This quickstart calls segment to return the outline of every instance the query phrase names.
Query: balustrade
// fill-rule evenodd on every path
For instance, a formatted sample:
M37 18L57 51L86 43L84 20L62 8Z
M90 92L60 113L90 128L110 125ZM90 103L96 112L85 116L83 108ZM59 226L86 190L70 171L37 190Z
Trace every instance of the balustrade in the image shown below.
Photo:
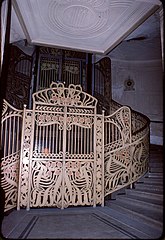
M62 208L80 205L104 205L104 197L119 189L127 186L138 180L148 169L149 147L149 119L145 116L131 109L127 106L123 106L112 100L111 103L110 115L104 117L104 110L102 114L97 114L97 99L82 91L81 86L72 84L67 88L62 84L53 84L47 89L41 90L33 95L33 110L26 109L20 110L13 107L4 100L4 106L1 125L2 123L1 141L3 149L3 157L1 160L1 185L5 192L6 201L5 204L5 212L17 206L17 210L21 207L41 207L52 206Z

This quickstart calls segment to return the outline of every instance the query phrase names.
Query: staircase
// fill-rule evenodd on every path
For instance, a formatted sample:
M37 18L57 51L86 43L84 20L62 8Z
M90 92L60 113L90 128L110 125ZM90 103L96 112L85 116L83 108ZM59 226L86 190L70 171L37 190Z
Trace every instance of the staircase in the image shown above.
M161 237L163 233L163 147L154 145L150 145L150 149L149 172L147 173L140 179L135 183L132 189L126 189L118 191L115 195L112 194L111 199L107 199L104 204L109 207L109 211L111 212L111 220L116 225L120 226L120 229L129 232L131 238L140 239L155 239Z

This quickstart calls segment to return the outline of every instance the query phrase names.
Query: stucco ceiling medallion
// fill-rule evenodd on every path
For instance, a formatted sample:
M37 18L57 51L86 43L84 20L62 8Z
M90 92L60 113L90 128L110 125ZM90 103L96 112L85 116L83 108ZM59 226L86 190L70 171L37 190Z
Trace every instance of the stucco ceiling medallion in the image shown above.
M27 39L28 43L33 45L50 46L57 48L79 50L79 51L103 54L109 54L118 45L123 41L124 49L126 44L130 47L133 43L137 45L147 42L155 40L159 39L160 32L158 33L160 23L158 23L158 27L154 28L155 32L153 35L152 23L151 19L147 19L160 8L157 0L78 0L12 0L13 7L11 28L15 30L13 33L11 30L11 41L13 42L20 39ZM20 36L14 34L18 32ZM156 19L156 25L157 23L159 19ZM128 52L128 48L124 51Z
M95 0L87 1L77 1L73 0L71 1L64 0L66 1L51 1L48 7L47 11L48 11L47 15L49 16L46 21L46 24L50 27L52 31L58 31L59 34L65 36L67 33L67 36L77 38L91 38L101 34L108 29L109 25L109 20L110 10L108 6L108 0L94 1Z

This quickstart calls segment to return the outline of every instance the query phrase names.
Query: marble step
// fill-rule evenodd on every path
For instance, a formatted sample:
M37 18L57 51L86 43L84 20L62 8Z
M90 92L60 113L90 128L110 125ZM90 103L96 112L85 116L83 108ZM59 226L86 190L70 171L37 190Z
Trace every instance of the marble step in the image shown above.
M161 222L163 217L163 207L159 205L149 203L145 203L142 201L134 199L131 199L127 197L119 198L117 196L117 199L113 201L117 201L118 205L119 205L127 209L143 214L143 215L148 217L153 218L153 219Z
M142 183L138 182L134 184L135 188L135 189L139 189L145 191L152 192L150 193L155 192L162 194L163 194L163 186L159 185L151 184L147 183L143 183L142 181Z
M151 173L163 173L163 168L161 167L149 167L150 174Z
M163 205L163 194L153 193L148 192L137 189L126 189L125 191L126 195L131 196L134 198L141 200L146 201L153 203L159 204Z
M124 203L122 202L126 203L127 201L128 205L135 206L140 208L142 208L140 207L145 208L149 210L155 211L156 210L158 212L162 212L163 208L164 207L160 204L144 201L143 199L137 199L131 196L132 195L128 195L124 194L126 195L118 195L116 196L116 200L119 200L117 201Z
M145 192L151 194L156 194L163 195L163 189L159 190L161 189L154 189L151 187L145 188L147 187L142 188L144 187L139 187L134 189L136 189L136 190ZM134 186L136 187L136 185Z
M145 183L150 184L163 186L163 179L161 178L145 177L143 178L142 178L136 182L139 183Z
M147 175L150 177L157 178L162 178L163 179L164 175L163 177L163 173L155 173L157 172L152 173L149 171Z
M127 197L131 199L134 199L142 201L145 203L149 203L162 206L163 204L163 199L157 199L159 198L155 199L154 199L151 197L145 197L147 196L143 197L145 196L132 195L134 194L130 195L132 194L127 194Z
M103 209L103 210L107 216L107 219L112 223L115 225L116 225L121 229L125 231L128 231L129 234L133 234L131 238L140 239L150 239L159 237L161 234L162 229L160 226L157 228L150 226L152 225L146 224L145 223L145 222L140 220L132 214L130 214L130 215L124 212L118 211L120 210L116 208L116 209L112 207L112 204L108 206L109 210L108 212L107 208Z
M132 219L136 219L136 221L137 221L143 225L143 224L148 226L150 228L155 230L153 231L160 232L162 230L163 226L162 222L159 221L144 215L143 213L137 212L133 210L128 209L123 206L119 204L117 200L110 200L107 204L110 208L115 210L123 214L125 214L125 216L130 218Z

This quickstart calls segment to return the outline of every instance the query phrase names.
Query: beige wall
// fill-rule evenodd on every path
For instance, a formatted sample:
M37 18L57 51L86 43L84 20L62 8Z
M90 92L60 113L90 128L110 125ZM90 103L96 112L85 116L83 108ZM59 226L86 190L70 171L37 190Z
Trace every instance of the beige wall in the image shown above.
M158 144L162 145L163 141L163 80L163 76L162 65L161 61L144 61L146 62L138 61L119 61L111 58L112 64L111 66L112 70L112 98L118 102L124 105L128 105L135 110L140 112L146 115L150 118L151 122L151 132L150 141L154 144ZM125 87L125 82L129 77L132 79L134 83L133 89L129 89Z

